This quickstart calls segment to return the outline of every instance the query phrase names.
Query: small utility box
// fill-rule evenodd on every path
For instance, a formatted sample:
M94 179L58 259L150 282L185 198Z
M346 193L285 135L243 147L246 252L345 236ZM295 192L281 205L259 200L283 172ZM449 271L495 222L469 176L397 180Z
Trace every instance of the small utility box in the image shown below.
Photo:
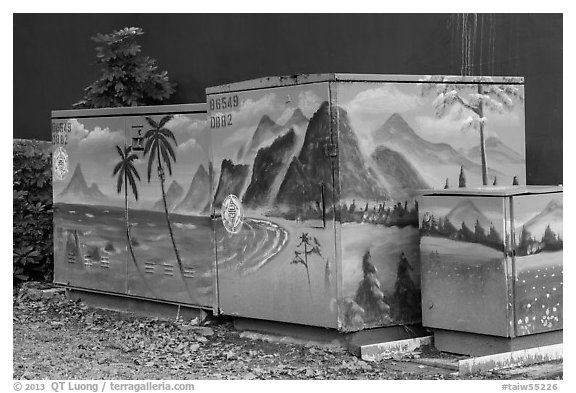
M524 186L424 191L420 199L419 217L421 238L421 267L422 321L424 326L434 329L436 347L442 351L475 355L503 352L562 342L563 314L563 195L561 186Z

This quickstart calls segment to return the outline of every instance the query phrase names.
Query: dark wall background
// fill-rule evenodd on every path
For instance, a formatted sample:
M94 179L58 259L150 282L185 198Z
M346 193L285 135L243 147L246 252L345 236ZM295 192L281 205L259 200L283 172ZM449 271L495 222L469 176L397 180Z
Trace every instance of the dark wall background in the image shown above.
M204 87L265 76L301 73L339 72L395 74L461 74L463 54L462 21L460 16L439 14L301 15L290 14L264 15L144 14L140 15L118 14L15 14L14 19L14 138L50 139L50 111L54 109L68 109L83 96L83 89L99 76L100 71L95 62L94 44L89 38L99 32L105 33L127 26L141 26L146 34L140 39L144 53L156 58L160 64L179 85L170 103L204 102ZM517 75L526 77L526 127L528 182L532 184L562 184L562 15L500 14L478 16L469 57L471 75Z

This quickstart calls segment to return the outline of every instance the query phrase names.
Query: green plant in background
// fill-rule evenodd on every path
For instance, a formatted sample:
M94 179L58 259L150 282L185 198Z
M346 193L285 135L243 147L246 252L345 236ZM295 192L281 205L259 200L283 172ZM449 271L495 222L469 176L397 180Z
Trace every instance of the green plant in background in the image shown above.
M30 140L14 140L13 145L13 277L15 281L40 280L52 281L53 271L52 181L50 143Z
M109 34L103 34L99 33L91 39L98 44L96 48L97 63L102 65L102 76L85 89L85 94L82 100L74 104L74 108L93 108L150 105L159 104L166 100L174 93L176 84L169 80L167 71L159 71L157 66L156 59L141 54L141 47L137 42L137 38L145 33L140 27L127 27Z

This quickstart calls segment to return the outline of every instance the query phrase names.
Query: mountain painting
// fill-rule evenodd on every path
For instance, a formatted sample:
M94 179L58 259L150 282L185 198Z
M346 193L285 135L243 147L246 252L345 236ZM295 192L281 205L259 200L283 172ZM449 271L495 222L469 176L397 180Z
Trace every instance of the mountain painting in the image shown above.
M505 234L505 217L503 200L499 198L476 196L472 197L458 196L424 196L421 202L420 214L421 218L421 249L423 326L501 336L507 336L509 323L507 319L508 307L508 289L506 281Z
M185 105L170 108L177 111L173 114L164 114L164 107L149 107L137 114L128 109L115 109L103 116L99 110L81 111L63 111L62 116L53 118L53 123L65 123L66 137L56 139L62 143L54 146L64 148L68 156L69 171L66 177L53 182L55 243L55 281L76 287L208 307L213 306L213 262L211 221L208 213L210 200L209 160L210 136L206 126L205 109L200 105Z
M418 189L469 189L525 183L523 79L519 78L459 78L328 74L268 78L207 88L207 104L53 112L54 149L58 149L54 186L55 281L75 287L210 308L222 314L355 331L369 328L416 324L421 321L421 308ZM492 255L500 252L498 242L505 233L486 209L462 205L442 219L442 230L455 236L452 226L465 225L473 234L477 223L463 218L467 213L476 212L476 220L486 236L474 245ZM533 234L524 236L526 260L549 250L552 237L559 241L557 229L544 230L548 249L544 250L537 225L525 227ZM454 242L457 250L463 239L435 236L433 241ZM495 273L503 266L495 257L489 257Z
M409 77L392 83L387 76L337 75L330 74L262 79L207 89L208 112L212 141L214 213L218 217L223 200L232 193L242 204L245 222L239 233L228 233L220 218L215 220L220 310L225 314L335 328L344 331L417 323L421 321L420 262L417 190L425 188L473 188L485 185L525 184L524 113L523 87L519 79L481 77L476 83ZM483 222L486 231L490 231L490 222Z
M509 187L489 191L478 190L467 194L463 191L432 192L421 198L420 214L423 325L428 327L506 337L514 337L562 329L563 314L562 309L563 278L562 257L563 240L562 219L562 191L557 187L549 187L545 190L528 187L515 189Z

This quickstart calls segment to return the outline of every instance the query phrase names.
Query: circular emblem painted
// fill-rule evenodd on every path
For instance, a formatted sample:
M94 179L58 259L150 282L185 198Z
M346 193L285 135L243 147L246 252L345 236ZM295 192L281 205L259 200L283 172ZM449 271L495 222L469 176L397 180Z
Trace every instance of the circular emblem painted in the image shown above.
M240 232L243 222L244 214L243 209L239 200L236 196L231 194L226 197L223 202L221 211L222 221L225 229L230 233L236 234Z
M68 172L69 168L68 158L68 154L65 149L61 145L54 150L53 156L53 171L54 175L57 180L64 180Z

